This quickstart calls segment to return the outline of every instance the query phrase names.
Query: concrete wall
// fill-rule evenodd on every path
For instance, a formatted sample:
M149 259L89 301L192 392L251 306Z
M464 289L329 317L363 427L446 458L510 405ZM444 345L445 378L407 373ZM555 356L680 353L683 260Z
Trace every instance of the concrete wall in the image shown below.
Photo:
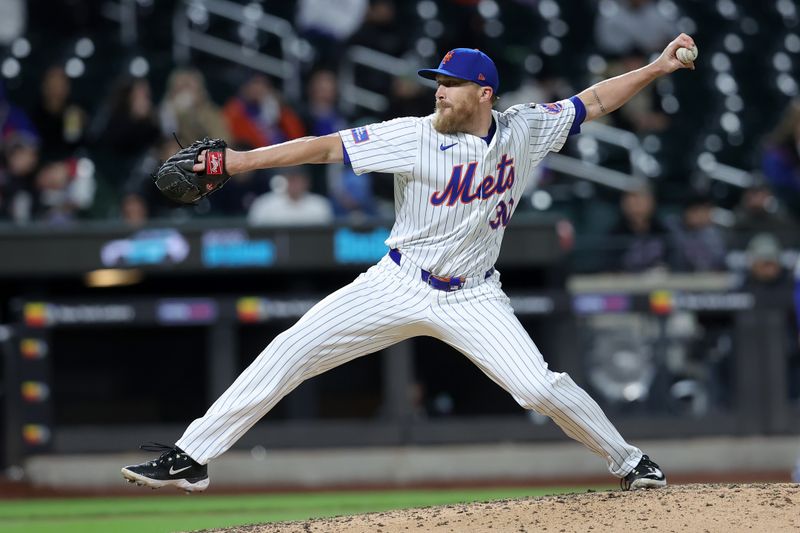
M567 441L557 444L508 444L465 446L330 449L293 451L255 448L250 451L232 451L212 462L208 469L214 487L285 487L313 489L348 486L398 486L488 483L493 482L526 483L589 480L612 483L616 480L607 473L604 461L575 443ZM788 477L800 449L800 439L794 437L756 438L712 438L642 442L635 443L660 464L669 477L702 480L705 474L710 479L740 475L748 479L759 475ZM122 486L120 467L153 458L153 454L118 454L114 455L76 455L42 456L30 458L24 465L26 479L35 486L69 489L93 489Z

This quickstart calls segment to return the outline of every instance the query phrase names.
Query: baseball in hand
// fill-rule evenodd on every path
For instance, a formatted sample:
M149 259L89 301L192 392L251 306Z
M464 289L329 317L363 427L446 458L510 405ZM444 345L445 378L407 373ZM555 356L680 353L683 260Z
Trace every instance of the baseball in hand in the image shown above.
M686 48L682 47L677 49L676 54L677 59L685 64L690 63L697 59L698 54L698 50L697 46L692 46L692 48Z

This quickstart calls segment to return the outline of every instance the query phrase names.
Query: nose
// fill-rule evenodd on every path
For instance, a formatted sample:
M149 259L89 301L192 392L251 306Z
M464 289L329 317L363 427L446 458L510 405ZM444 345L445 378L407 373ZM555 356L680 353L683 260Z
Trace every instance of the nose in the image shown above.
M437 89L435 94L436 100L443 100L445 97L446 91L446 87L442 86L444 85L439 85Z

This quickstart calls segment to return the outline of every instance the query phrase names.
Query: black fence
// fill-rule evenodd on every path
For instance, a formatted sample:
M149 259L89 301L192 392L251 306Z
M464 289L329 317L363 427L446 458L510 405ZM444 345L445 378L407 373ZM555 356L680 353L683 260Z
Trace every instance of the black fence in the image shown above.
M199 416L274 336L287 327L316 301L317 297L287 299L261 295L236 297L85 299L17 300L19 316L6 340L6 463L15 463L30 453L108 452L132 449L141 440L174 441L192 418ZM554 370L567 371L594 395L628 438L673 438L701 435L775 434L796 431L798 421L796 348L786 331L792 314L787 293L655 291L649 294L599 293L511 293L513 306ZM542 417L522 410L511 398L455 351L435 340L419 337L345 365L302 384L240 441L239 446L306 447L459 443L497 441L528 441L561 438L559 430Z

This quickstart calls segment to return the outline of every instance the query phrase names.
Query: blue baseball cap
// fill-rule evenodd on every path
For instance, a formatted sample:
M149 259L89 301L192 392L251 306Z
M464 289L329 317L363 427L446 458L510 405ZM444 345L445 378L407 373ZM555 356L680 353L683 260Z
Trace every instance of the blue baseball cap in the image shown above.
M499 84L499 78L495 64L486 54L477 49L457 48L448 52L443 58L437 69L422 69L417 72L423 78L435 80L437 74L444 75L473 82L481 86L489 86L496 94Z

